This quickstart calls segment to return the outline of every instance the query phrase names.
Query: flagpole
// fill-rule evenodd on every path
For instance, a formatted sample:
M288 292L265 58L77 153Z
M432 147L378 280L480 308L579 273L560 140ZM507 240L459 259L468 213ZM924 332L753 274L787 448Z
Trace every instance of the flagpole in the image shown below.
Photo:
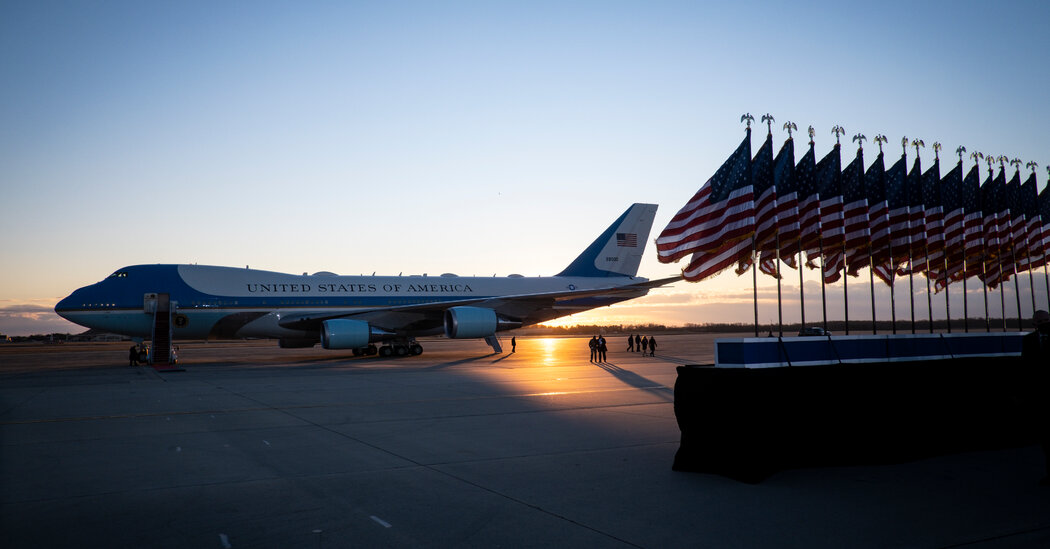
M755 337L759 337L759 325L757 295L757 265L754 258L757 249L756 234L754 231L751 236L752 244L752 257L753 285L754 330ZM746 132L750 137L750 125L754 118L749 112L741 116L741 121L746 123ZM757 233L757 226L755 230Z
M845 212L845 200L843 196L842 200L843 204L840 213L840 219L842 223L842 245L841 250L844 269L842 277L843 282L844 306L845 335L849 335L849 319L848 290L847 277L845 271L846 248L845 244L846 238L844 210ZM835 125L831 131L836 137L836 145L840 146L840 135L845 133L844 127ZM842 193L841 187L838 191Z
M934 320L932 310L931 274L930 272L931 268L929 252L929 235L926 234L923 240L925 257L924 258L925 275L927 290L928 311L929 319L929 332L934 334ZM939 158L938 151L940 147L939 142L934 142L932 147L935 152L935 162L934 166L939 166ZM924 222L923 220L924 233L927 233L927 228L925 220L925 213L927 206L924 199L923 210L924 208ZM920 180L925 188L925 179L924 177ZM939 169L936 175L939 181Z
M915 306L914 299L914 264L913 249L914 245L911 227L911 205L909 204L909 274L909 290L911 321L911 330L912 334L916 334ZM916 139L911 142L916 147L916 159L919 160L919 146L924 144L921 139ZM921 187L921 164L920 162L918 176Z
M752 234L752 253L753 261L752 265L753 279L753 298L754 316L755 322L754 327L755 333L755 337L759 337L759 315L757 299L757 271L758 267L757 248L757 242L756 237Z
M782 292L782 286L780 262L780 247L779 202L779 195L774 191L774 234L775 256L775 262L777 285L778 331L778 336L783 337ZM769 113L763 116L763 120L767 122L767 127L771 139L771 125L774 119ZM784 127L788 128L789 138L790 140L790 123L785 123Z
M982 274L981 280L983 285L986 332L990 334L990 315L988 297L987 270L988 242L985 241L983 246L981 262ZM994 161L991 156L985 157L980 153L976 153L981 158L985 159L988 164L989 174L989 181L992 180L993 173L992 164ZM983 195L982 197L982 238L986 237L984 227L984 212ZM996 232L996 246L998 241ZM996 254L998 256L998 247Z
M948 268L948 250L945 229L945 224L947 212L943 212L944 208L943 195L941 198L941 205L943 214L942 221L942 246L943 264L942 279L944 284L946 311L946 317L947 333L952 333L951 321L949 291ZM938 180L939 192L943 191L943 187ZM935 143L935 150L940 149L940 143ZM960 169L961 171L961 153L960 155Z
M997 262L1000 278L999 283L1001 307L1001 318L1003 325L1002 332L1007 331L1005 308L1005 294L1004 290L1005 282L1002 278L1004 275L1002 264L1002 243L999 237L999 226L998 211L995 215L996 230ZM1001 173L1005 173L1005 168L1004 163L1008 157L1000 156L999 159L1001 166Z
M946 310L947 314L948 333L951 333L951 326L950 303L947 294L950 282L950 279L948 271L950 266L948 259L948 250L947 241L945 238L944 251L945 263L944 274ZM966 267L965 258L965 221L966 215L965 208L963 208L962 232L963 268L963 287L964 291L963 295L964 321L964 332L968 332L967 321L965 317L967 312L966 297L965 271ZM959 157L960 178L964 177L962 172L963 164L963 155L966 151L965 147L961 146L955 151Z
M1013 289L1014 297L1017 301L1017 330L1020 331L1024 329L1025 321L1021 314L1021 273L1017 273L1017 256L1017 252L1013 248L1013 210L1010 213L1010 260L1013 264ZM1020 173L1021 159L1013 159L1010 163ZM1020 194L1021 190L1020 184L1021 178L1017 177L1017 193ZM1004 312L1003 317L1003 325L1006 326L1006 315ZM1011 203L1010 208L1014 207Z
M1048 261L1046 261L1046 256L1048 253L1044 244L1046 239L1045 234L1048 228L1041 223L1040 228L1040 242L1043 255L1044 269L1044 281L1046 285L1047 294L1048 310L1050 310L1050 268L1048 268ZM1046 170L1048 175L1047 184L1050 187L1050 166L1046 166Z
M963 217L963 232L962 239L963 261L963 296L964 318L964 332L969 334L968 325L968 296L967 289L968 267L968 260L966 251L967 247L966 234L966 208L964 208ZM961 146L957 149L960 159L960 165L962 165L963 157L966 151L965 146ZM976 163L977 152L971 154L974 158Z
M873 244L874 236L871 234L868 240L869 262L870 295L871 299L872 323L872 334L877 335L876 305L875 294L875 279L874 275L875 263L873 253ZM881 156L882 152L882 143L886 141L886 137L881 134L877 134L874 139L878 144ZM887 223L887 234L889 234L889 227ZM869 228L871 224L870 215L869 217ZM869 214L871 206L869 203ZM883 176L883 181L886 179Z
M1027 218L1027 212L1025 215L1025 246L1027 254L1027 261L1030 284L1030 291L1033 309L1033 315L1037 307L1034 286L1034 281L1032 265L1032 257L1031 244L1029 240L1027 228L1029 220ZM1026 167L1032 170L1033 184L1035 184L1034 177L1037 166L1037 162L1031 161L1026 164ZM1037 184L1034 192L1038 193Z
M802 330L806 327L805 316L804 285L804 264L802 240L801 219L802 211L799 212L800 227L798 239L799 245L799 260L797 264L799 273L800 287L800 300L801 326ZM810 138L809 143L812 149L814 143L815 131L813 127L809 126L807 131ZM818 220L819 218L819 196L818 198Z

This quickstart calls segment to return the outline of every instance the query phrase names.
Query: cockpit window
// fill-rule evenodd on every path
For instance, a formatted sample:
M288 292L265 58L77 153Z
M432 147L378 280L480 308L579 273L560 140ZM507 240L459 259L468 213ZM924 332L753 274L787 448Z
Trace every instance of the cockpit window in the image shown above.
M117 271L110 275L108 278L127 278L128 274L126 271Z

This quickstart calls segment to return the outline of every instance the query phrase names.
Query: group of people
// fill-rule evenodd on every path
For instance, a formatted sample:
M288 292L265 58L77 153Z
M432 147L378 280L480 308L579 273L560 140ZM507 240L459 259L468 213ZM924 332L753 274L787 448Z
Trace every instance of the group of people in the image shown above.
M655 351L657 347L655 337L651 337L635 335L630 335L628 338L627 352L641 352L643 356L655 356ZM603 335L595 335L589 342L591 362L605 362L609 345Z
M641 352L643 356L649 355L654 357L657 344L655 337L640 336L636 334L628 337L627 348L627 352Z
M596 335L589 341L590 355L590 362L605 362L608 348L606 339L602 336Z

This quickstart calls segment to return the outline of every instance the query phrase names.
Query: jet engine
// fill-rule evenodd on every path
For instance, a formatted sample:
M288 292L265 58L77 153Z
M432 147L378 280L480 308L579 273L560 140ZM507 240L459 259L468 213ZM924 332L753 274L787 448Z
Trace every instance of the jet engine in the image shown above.
M369 323L364 321L348 319L332 319L323 322L320 332L322 346L326 349L353 349L367 346L370 342L378 340L380 335L390 335L386 332L371 327Z
M492 309L464 306L447 308L444 315L444 326L446 336L450 338L482 338L494 335L496 331L508 330L520 327L522 322L500 316Z

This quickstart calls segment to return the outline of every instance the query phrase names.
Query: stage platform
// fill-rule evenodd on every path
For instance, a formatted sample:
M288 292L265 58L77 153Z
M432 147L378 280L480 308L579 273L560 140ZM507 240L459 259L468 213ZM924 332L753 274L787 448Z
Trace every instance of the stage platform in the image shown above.
M716 473L747 482L758 482L779 470L801 467L893 463L960 452L1036 445L1037 424L1030 375L1020 357L1022 332L993 333L719 339L715 343L716 366L690 365L679 367L675 390L675 413L683 438L675 459L675 470Z
M1003 357L1020 356L1022 332L999 332L995 333L909 334L800 337L729 338L715 340L715 366L722 368L765 368L867 363L884 363L951 359L973 357Z

